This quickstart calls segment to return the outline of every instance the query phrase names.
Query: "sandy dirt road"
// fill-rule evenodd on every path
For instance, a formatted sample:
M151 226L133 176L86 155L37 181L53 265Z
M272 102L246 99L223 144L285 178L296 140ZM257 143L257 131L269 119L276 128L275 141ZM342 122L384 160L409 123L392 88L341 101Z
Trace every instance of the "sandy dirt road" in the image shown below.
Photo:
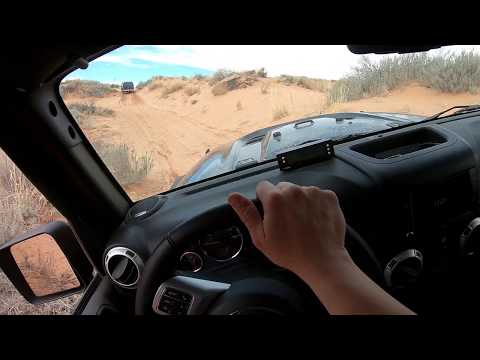
M232 91L220 96L214 96L209 85L205 81L189 80L184 82L185 88L171 94L167 98L162 96L162 90L176 82L183 82L179 79L164 79L151 89L147 88L139 90L134 94L123 95L119 93L102 98L81 99L69 98L66 103L91 101L100 106L114 110L116 114L111 118L97 117L94 128L86 132L90 140L101 139L116 143L124 143L135 149L137 153L151 153L154 160L154 166L150 174L140 183L127 186L127 190L134 200L169 189L176 176L182 176L203 157L207 149L211 149L232 141L243 135L261 128L308 116L324 113L347 111L385 111L429 115L454 105L480 103L480 95L466 94L446 94L414 84L407 85L382 96L373 97L350 102L327 105L326 94L296 86L288 86L269 79L261 79L252 86ZM187 87L198 87L198 93L189 97L183 90ZM282 109L287 116L277 119L274 114Z

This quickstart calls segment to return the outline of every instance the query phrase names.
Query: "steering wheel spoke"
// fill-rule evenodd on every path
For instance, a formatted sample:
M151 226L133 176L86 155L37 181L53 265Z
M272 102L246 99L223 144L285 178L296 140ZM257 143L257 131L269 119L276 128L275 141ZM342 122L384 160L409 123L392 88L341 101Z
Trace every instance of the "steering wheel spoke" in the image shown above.
M174 276L161 284L157 290L153 301L152 308L154 312L160 315L199 315L204 314L212 302L230 288L231 284L184 276Z

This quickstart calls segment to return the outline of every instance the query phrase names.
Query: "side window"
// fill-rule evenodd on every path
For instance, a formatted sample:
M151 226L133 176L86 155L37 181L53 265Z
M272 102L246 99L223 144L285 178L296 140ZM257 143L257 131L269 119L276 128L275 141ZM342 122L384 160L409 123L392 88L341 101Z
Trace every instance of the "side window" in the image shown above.
M67 221L62 215L33 185L0 148L0 245L21 234L39 225L58 220ZM15 288L0 268L0 315L43 314L51 315L56 314L63 315L72 313L82 294L76 294L43 304L35 305L28 303ZM57 256L58 252L54 241L36 242L45 245L41 248L31 249L28 264L37 273L40 266L45 279L62 278L68 279L71 270L61 263L62 259ZM42 259L41 264L37 264L36 259ZM65 274L58 272L65 270Z

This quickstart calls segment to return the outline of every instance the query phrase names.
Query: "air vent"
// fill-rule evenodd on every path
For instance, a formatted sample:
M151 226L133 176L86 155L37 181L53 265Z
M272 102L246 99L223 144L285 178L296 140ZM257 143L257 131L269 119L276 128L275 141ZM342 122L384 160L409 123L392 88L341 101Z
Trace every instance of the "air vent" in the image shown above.
M447 139L435 131L429 128L424 128L416 130L402 133L384 137L369 142L356 145L351 147L352 150L376 159L389 159L409 154L445 143Z
M115 247L109 250L105 258L105 270L112 281L116 284L124 288L131 289L135 288L139 280L144 265L142 260L133 250L123 247Z

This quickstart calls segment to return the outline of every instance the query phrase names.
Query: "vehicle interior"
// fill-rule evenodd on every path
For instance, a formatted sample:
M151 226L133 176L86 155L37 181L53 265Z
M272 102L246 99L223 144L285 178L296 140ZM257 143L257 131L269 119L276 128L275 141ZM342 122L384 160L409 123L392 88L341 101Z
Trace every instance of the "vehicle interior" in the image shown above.
M59 83L65 75L119 46L115 45L78 45L17 47L4 59L2 91L5 115L0 134L0 146L28 178L68 220L73 235L60 226L43 228L34 234L49 233L59 244L80 281L77 291L85 291L75 310L75 315L243 315L328 314L309 287L293 273L272 263L255 248L246 229L226 201L231 192L239 192L252 199L261 211L261 205L256 199L255 186L264 179L272 183L285 182L333 190L337 195L347 223L346 246L356 264L384 289L418 314L472 313L477 309L476 283L480 265L480 111L462 112L336 142L306 144L298 151L284 154L293 166L285 167L278 158L180 187L134 202L111 173L72 116L59 93ZM28 238L31 234L4 245L0 253L0 266L21 293L31 302L43 302L69 294L73 291L40 297L28 288L10 254L9 247ZM348 47L352 53L405 53L441 47L437 45L417 46L378 46L356 45Z

